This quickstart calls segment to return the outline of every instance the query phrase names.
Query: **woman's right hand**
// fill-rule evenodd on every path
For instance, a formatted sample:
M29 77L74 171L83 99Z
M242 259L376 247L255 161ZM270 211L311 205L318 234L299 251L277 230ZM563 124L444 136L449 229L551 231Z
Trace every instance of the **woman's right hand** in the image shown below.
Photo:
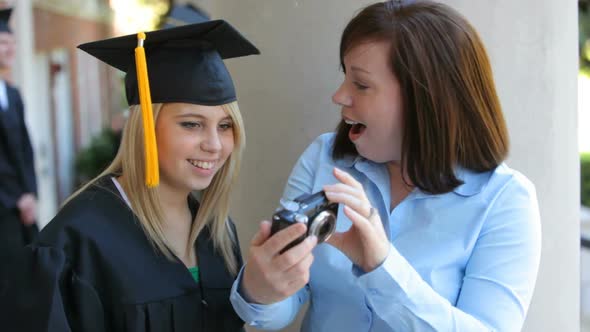
M317 243L317 237L309 237L294 247L281 254L279 253L283 248L306 232L306 227L302 224L295 224L284 229L271 236L271 224L267 221L262 221L259 230L251 241L249 252L240 287L240 292L250 302L261 304L269 304L278 302L292 295L307 284L309 280L310 268L313 261L312 250Z

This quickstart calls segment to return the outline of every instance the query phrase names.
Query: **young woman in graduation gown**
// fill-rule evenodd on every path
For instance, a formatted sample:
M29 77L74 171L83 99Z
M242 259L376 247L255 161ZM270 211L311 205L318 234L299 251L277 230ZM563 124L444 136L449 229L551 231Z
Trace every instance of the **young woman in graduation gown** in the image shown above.
M241 331L244 324L235 313L229 301L230 288L242 261L234 225L228 217L229 195L238 170L245 141L244 131L232 81L221 59L259 53L257 49L226 22L219 20L175 28L87 43L79 47L101 60L126 72L126 94L131 108L117 156L106 170L69 198L57 215L40 234L39 239L25 251L19 266L14 267L16 277L7 281L1 293L6 331L177 331ZM192 194L199 192L198 200Z

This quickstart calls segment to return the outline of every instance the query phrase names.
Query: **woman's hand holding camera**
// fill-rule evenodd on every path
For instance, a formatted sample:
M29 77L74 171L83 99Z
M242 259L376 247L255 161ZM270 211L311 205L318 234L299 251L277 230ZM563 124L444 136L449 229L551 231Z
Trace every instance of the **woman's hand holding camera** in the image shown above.
M306 232L306 227L302 224L296 224L286 228L271 236L271 224L264 220L260 225L259 230L252 240L241 285L241 292L249 301L261 304L268 304L278 302L290 296L306 285L309 280L310 269L313 259L312 251L318 240L314 237L309 237L297 245L282 254L279 251Z
M354 225L347 231L342 233L334 233L327 242L342 251L354 263L366 272L370 272L379 266L385 259L389 253L390 243L386 235L380 218L378 213L371 205L367 197L361 184L350 175L342 170L335 168L334 173L335 177L341 182L333 185L327 185L323 187L327 198L331 201L345 205L344 212Z

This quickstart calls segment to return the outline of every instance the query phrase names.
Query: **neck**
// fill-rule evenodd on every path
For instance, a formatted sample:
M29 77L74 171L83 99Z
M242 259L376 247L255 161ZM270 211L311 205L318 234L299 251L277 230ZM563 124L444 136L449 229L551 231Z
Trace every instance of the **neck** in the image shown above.
M161 181L158 187L157 186L158 194L162 207L164 211L181 211L187 209L187 199L190 193L186 191L177 189L169 186L162 182Z
M164 215L164 231L171 247L177 254L181 260L186 266L190 267L196 265L196 258L193 247L193 244L189 244L189 240L192 226L192 215L187 200L188 196L190 192L184 191L180 191L161 182L158 188L158 193L163 211Z
M401 201L407 197L414 187L406 173L402 174L402 168L399 162L388 162L387 167L389 172L390 180L390 188L391 194L390 207L390 211L394 209Z
M193 245L188 245L192 223L192 216L187 199L190 192L178 190L161 182L157 189L164 220L162 224L164 235L168 244L173 251L184 264L189 267L196 265L196 257L193 249ZM119 176L118 181L124 186L123 176Z

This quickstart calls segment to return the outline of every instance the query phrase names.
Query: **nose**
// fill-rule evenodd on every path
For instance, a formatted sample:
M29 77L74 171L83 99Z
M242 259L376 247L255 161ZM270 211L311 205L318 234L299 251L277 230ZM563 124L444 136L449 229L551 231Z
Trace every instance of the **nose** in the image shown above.
M352 106L352 98L347 92L344 86L344 83L342 83L332 96L332 102L336 104L341 106L348 107Z
M206 152L215 153L219 152L222 148L222 144L220 138L219 133L216 128L208 131L207 132L205 139L201 142L201 149Z

